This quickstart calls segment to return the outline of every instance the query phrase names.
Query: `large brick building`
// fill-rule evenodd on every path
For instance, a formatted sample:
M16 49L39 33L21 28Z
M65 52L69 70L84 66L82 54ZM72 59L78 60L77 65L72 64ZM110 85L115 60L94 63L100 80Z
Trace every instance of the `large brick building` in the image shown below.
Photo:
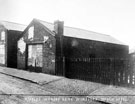
M64 26L63 22L59 21L55 21L54 24L43 21L37 19L33 19L29 25L27 27L22 34L22 36L18 42L18 49L19 47L18 54L18 68L39 72L62 75L64 70L63 69L65 63L63 59L63 57L68 58L117 58L127 58L128 56L128 46L124 44L116 39L108 35L98 33L81 29Z
M15 23L4 21L0 21L0 65L10 67L16 68L17 66L17 42L20 37L22 30L23 32L26 27L25 25Z

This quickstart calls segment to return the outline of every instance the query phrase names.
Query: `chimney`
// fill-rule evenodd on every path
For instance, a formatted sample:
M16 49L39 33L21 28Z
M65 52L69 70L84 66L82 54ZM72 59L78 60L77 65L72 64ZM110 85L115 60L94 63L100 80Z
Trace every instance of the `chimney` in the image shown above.
M62 36L64 31L64 23L65 22L61 21L58 20L54 22L54 30L56 34L57 35Z
M56 42L56 56L61 57L63 57L63 35L64 27L64 23L65 22L61 21L58 20L54 22L54 27Z
M61 21L58 20L54 22L54 28L56 43L56 53L55 51L56 57L55 56L56 60L55 69L57 75L61 75L64 76L65 74L65 70L64 72L65 68L65 63L63 49L63 37L64 27L64 23L65 22Z

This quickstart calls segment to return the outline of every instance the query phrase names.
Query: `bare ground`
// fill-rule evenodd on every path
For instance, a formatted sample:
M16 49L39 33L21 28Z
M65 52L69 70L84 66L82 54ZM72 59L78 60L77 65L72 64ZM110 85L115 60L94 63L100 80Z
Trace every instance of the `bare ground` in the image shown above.
M0 74L0 104L99 104L101 103L90 100L85 101L85 99L82 99L82 97L66 96L64 96L69 94L63 93L64 92L60 89L57 89L53 86L46 85L42 86L31 82L19 79L9 76L2 74ZM57 96L60 95L62 96Z

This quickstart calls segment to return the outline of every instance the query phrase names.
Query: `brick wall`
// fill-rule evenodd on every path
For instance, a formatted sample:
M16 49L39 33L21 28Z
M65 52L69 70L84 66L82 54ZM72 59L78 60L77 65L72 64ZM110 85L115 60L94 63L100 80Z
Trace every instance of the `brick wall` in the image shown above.
M43 54L42 59L43 57L41 72L46 73L54 74L55 72L55 40L54 36L51 36L53 35L49 33L43 25L35 21L33 21L28 27L25 31L23 35L24 40L27 45L31 45L42 44L43 48L43 52L42 56ZM32 40L28 39L29 32L28 32L30 27L33 27L34 25L34 35ZM28 53L27 53L28 51L28 49L26 49L27 52L25 52L26 54L25 53L26 61L26 65L27 63Z

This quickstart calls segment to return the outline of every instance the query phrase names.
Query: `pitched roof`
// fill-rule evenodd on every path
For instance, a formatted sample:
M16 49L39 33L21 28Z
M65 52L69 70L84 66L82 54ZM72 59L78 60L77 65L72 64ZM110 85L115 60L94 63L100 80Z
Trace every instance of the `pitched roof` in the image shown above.
M86 39L98 41L110 43L116 44L125 45L125 44L116 39L109 35L99 33L91 31L81 29L77 28L70 27L66 26L64 26L64 36L74 37L77 38ZM54 31L54 24L40 20L36 19L33 19L39 22L52 31Z
M16 23L5 21L0 21L0 25L3 25L6 29L11 30L24 31L24 30L26 27L26 25L24 25Z

